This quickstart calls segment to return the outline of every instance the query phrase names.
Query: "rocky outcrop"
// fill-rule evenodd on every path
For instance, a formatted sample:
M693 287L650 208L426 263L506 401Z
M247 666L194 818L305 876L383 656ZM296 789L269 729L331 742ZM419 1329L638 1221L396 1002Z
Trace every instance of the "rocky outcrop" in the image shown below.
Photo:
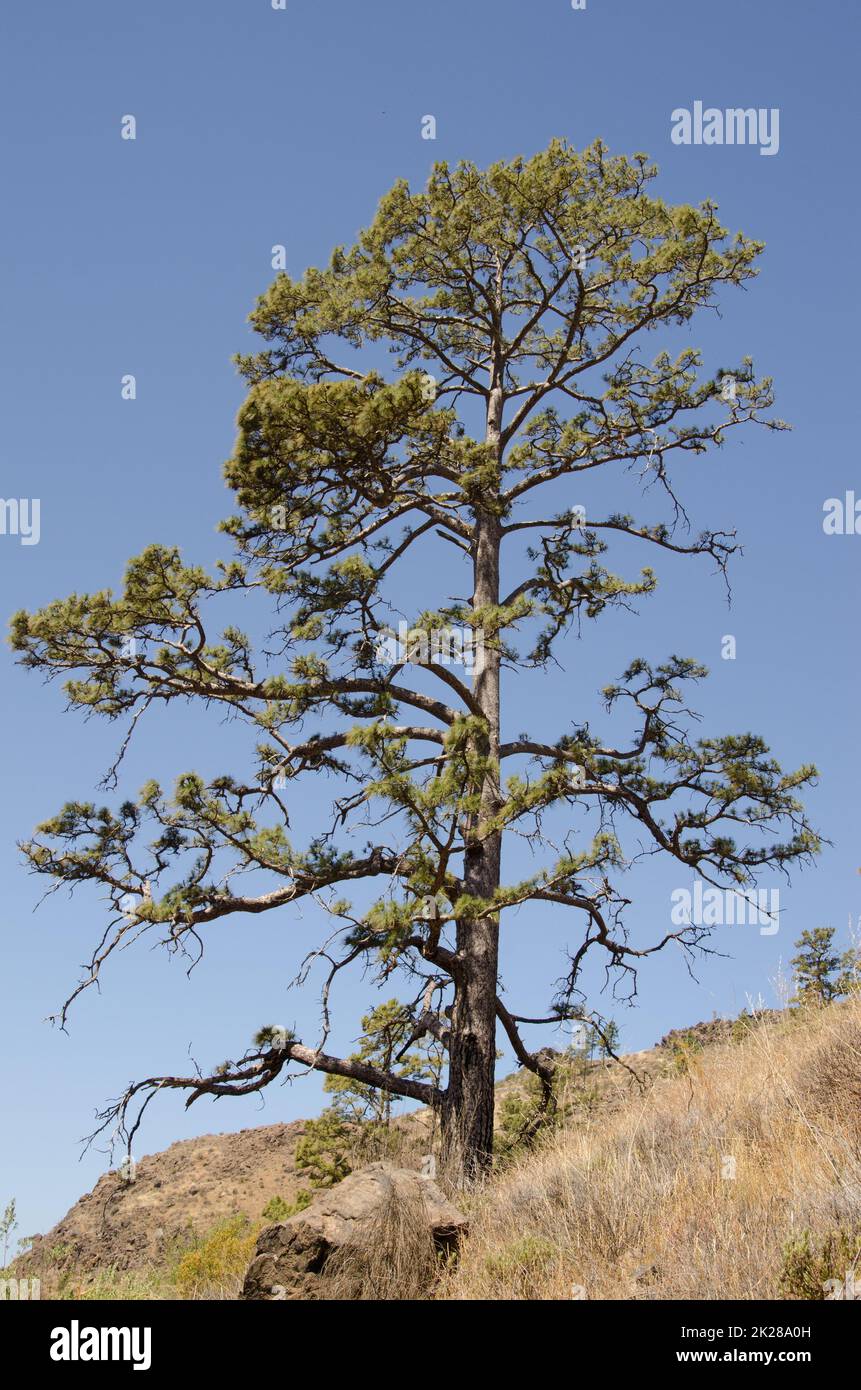
M408 1210L429 1236L438 1251L451 1252L468 1226L464 1215L448 1201L433 1179L418 1172L378 1161L350 1175L333 1188L320 1194L310 1206L286 1221L262 1230L239 1297L245 1300L303 1300L327 1297L326 1284L338 1262L337 1256L349 1250L356 1250L372 1239L393 1209Z

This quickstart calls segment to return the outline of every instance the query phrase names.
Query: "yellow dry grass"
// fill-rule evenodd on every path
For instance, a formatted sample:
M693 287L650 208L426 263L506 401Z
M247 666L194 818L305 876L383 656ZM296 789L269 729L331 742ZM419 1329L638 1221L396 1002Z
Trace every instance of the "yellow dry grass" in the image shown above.
M794 1013L747 1030L742 1039L690 1055L684 1073L656 1081L648 1093L612 1114L593 1114L553 1137L470 1199L471 1231L456 1268L447 1270L434 1295L444 1299L762 1299L789 1296L780 1282L786 1242L809 1230L813 1250L833 1232L861 1230L861 1001L857 998L816 1012Z

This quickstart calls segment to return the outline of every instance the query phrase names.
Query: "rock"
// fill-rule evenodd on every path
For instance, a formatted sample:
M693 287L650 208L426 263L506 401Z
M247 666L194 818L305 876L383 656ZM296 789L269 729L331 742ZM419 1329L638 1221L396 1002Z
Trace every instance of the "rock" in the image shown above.
M436 1248L446 1252L455 1249L468 1224L464 1215L447 1200L432 1178L415 1171L378 1161L350 1175L333 1188L320 1193L309 1207L282 1222L264 1229L258 1238L255 1253L247 1271L240 1298L244 1300L313 1300L325 1296L325 1266L333 1254L347 1246L360 1246L373 1226L394 1203L413 1204L419 1211Z

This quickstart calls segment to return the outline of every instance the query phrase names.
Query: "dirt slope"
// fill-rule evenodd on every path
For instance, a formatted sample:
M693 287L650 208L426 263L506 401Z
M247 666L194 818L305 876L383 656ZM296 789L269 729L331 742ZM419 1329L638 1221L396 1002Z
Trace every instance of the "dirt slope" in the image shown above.
M146 1156L137 1163L133 1181L125 1181L114 1171L102 1176L91 1192L84 1194L61 1221L47 1233L36 1237L32 1249L15 1264L19 1273L36 1273L47 1266L70 1266L83 1273L101 1266L129 1269L160 1262L176 1239L191 1233L203 1234L222 1220L241 1213L256 1221L269 1199L278 1194L288 1202L294 1199L299 1186L294 1167L295 1144L303 1131L305 1122L298 1121L179 1141L162 1152Z

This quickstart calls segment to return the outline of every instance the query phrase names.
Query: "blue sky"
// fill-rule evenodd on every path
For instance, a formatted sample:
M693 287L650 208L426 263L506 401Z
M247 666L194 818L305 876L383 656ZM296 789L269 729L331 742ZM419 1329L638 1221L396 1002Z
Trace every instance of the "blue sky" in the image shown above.
M742 1008L750 996L775 1002L774 982L804 927L833 924L844 942L848 920L861 914L856 826L857 578L861 536L823 534L823 502L861 485L853 444L858 372L855 332L854 231L858 224L856 90L857 6L777 0L695 7L685 0L593 0L576 13L565 0L355 4L290 0L284 13L262 0L24 4L4 6L0 50L4 211L0 224L2 295L2 497L41 499L40 544L0 534L0 572L6 614L68 593L119 585L127 559L155 540L181 543L185 559L211 565L228 550L215 525L232 509L221 476L243 390L230 358L251 345L245 316L272 277L271 246L284 243L291 274L327 261L334 244L350 243L396 177L421 186L434 159L488 161L537 151L558 135L581 147L600 135L615 153L645 150L662 169L657 191L669 201L717 200L724 223L768 243L760 275L746 293L733 293L689 335L711 365L749 353L776 381L778 412L794 424L792 434L748 433L686 476L683 491L695 526L737 527L745 553L732 564L733 608L706 563L656 561L661 587L636 616L612 615L572 644L563 670L513 696L512 728L538 715L553 738L636 653L657 660L677 650L712 667L696 698L706 732L761 731L785 765L814 760L822 773L808 806L833 845L781 895L781 931L768 937L746 927L724 935L693 981L678 954L656 959L642 971L637 1009L614 1012L627 1050L649 1045L670 1028ZM33 913L44 884L27 875L14 843L70 797L94 798L122 731L63 712L62 691L13 666L3 659L2 943L5 1056L0 1204L17 1197L21 1235L48 1228L107 1165L103 1154L79 1155L95 1109L134 1078L234 1056L263 1021L286 1022L313 1039L317 997L284 988L315 936L313 916L227 924L211 935L203 964L187 979L183 965L145 947L126 954L82 1000L64 1036L43 1022L67 994L106 920L97 896L56 894ZM150 1107L141 1153L196 1134L296 1118L320 1109L319 1077L245 1101L201 1102L186 1115L174 1097ZM122 790L134 792L148 774L226 771L242 749L234 729L180 712L147 728L127 760ZM772 158L751 147L673 145L670 113L700 100L707 106L780 108L780 152ZM543 1010L562 967L560 931L525 922L510 930L503 969L519 1012ZM670 891L688 880L655 864L636 879L635 923L665 923ZM345 988L334 1044L348 1048L372 991L359 980ZM737 660L720 660L721 637L736 635ZM137 399L121 400L120 377L135 374ZM120 140L120 120L136 116L137 140ZM436 116L437 140L420 138L424 115Z

